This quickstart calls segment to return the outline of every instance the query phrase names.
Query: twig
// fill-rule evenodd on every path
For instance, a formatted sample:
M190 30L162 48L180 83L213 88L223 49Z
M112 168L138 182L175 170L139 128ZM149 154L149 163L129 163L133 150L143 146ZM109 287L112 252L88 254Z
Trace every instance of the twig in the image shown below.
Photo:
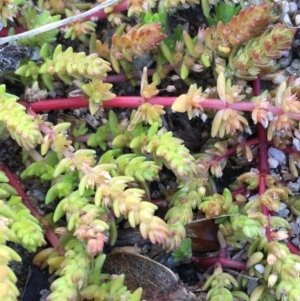
M26 38L34 36L45 32L56 28L60 27L87 17L105 8L118 2L120 1L118 0L107 0L107 1L87 11L77 15L69 17L59 21L44 25L35 29L25 32L11 36L0 38L0 45L13 41L16 41L22 38Z

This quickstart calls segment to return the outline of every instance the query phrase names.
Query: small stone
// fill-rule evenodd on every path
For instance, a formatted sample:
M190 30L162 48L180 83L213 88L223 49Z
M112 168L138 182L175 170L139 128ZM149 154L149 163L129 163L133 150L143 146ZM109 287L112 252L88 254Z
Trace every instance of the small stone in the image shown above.
M268 151L268 154L270 158L272 158L276 159L279 163L280 164L286 164L286 157L283 151L280 150L274 147L270 147Z
M290 62L290 59L287 57L283 58L282 57L279 61L280 65L281 68L285 68L289 66Z
M297 14L295 17L295 25L298 26L300 25L300 14Z
M248 282L247 290L247 294L249 294L250 295L253 290L258 286L258 283L256 279L254 279L250 278Z
M81 111L78 109L74 109L73 114L74 116L79 117L81 116Z
M291 64L291 68L293 68L295 70L299 70L300 68L300 59L294 59Z
M95 118L94 116L90 114L86 114L85 116L88 121L93 122Z
M264 266L261 264L256 264L254 267L258 272L262 274L263 272L264 274Z
M31 193L31 195L37 199L38 201L43 202L44 202L45 198L45 194L39 190L32 190Z
M282 51L281 54L282 57L285 58L289 57L291 61L291 52L288 50L284 50L286 51Z
M291 212L287 209L282 209L284 210L279 210L279 212L278 213L280 217L286 218L290 213Z
M283 12L281 19L280 17L282 24L283 22L286 26L291 27L293 26L293 24L289 15L287 12Z
M292 192L298 192L300 188L300 184L296 182L290 182L287 184L288 188L290 188Z
M282 74L278 74L273 80L272 82L277 85L279 85L284 81L286 80L286 76Z
M297 138L293 138L293 145L296 149L297 150L299 151L300 149L300 140Z
M249 203L250 202L253 201L257 199L259 195L257 194L255 195L254 195L248 198Z
M279 163L276 159L272 158L271 158L268 159L269 167L272 168L278 168L276 167L280 164Z
M293 233L296 234L300 234L300 228L298 224L294 222L291 222L290 225L293 230Z
M289 12L289 3L287 1L283 0L281 2L280 0L279 6L282 12L285 13Z
M290 2L289 5L289 14L292 15L298 10L298 6L297 3L293 2Z
M289 66L285 69L286 72L292 75L293 74L295 74L295 70L293 69Z

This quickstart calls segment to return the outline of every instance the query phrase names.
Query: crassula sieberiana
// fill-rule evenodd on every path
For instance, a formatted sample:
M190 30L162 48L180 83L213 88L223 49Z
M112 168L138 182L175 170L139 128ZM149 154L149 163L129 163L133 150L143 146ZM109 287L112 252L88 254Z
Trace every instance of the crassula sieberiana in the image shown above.
M291 224L278 214L283 206L290 209L290 219L300 215L299 199L285 179L280 179L270 172L268 157L268 149L276 147L288 156L286 162L292 179L298 178L300 157L298 78L283 76L278 60L290 50L295 29L279 21L280 4L265 2L253 6L229 1L127 1L98 1L99 5L77 1L40 1L36 4L10 0L0 5L2 26L13 26L15 31L29 31L24 34L0 38L1 45L11 41L16 43L0 50L4 84L0 86L0 133L3 140L11 137L21 148L24 167L20 168L20 181L34 177L46 186L45 203L53 208L50 222L46 222L30 204L22 187L6 166L0 165L0 300L18 300L17 278L8 265L10 260L20 261L21 257L5 242L18 243L32 252L46 244L46 238L51 244L36 254L33 261L58 276L52 283L47 301L62 300L142 300L142 288L130 291L124 284L127 275L114 276L100 273L105 260L104 245L116 243L120 221L125 220L129 226L139 228L142 237L172 253L176 261L185 257L205 269L215 266L202 288L207 291L207 300L298 300L300 251L291 242ZM192 257L190 241L186 239L188 226L199 213L217 223L220 254L206 258ZM174 112L187 114L188 120L200 118L209 138L205 146L192 154L176 134L167 129L166 114L168 105ZM181 9L201 9L211 27L192 29L182 22L172 29L167 25L171 15L182 13ZM90 126L57 121L50 116L54 110L88 108L90 116ZM234 156L246 162L246 168L228 188L218 190L214 179L222 176ZM160 202L152 200L154 186L158 186L168 209L164 217L157 217ZM139 95L123 97L116 81L124 81L140 90ZM26 103L21 95L8 94L11 84L26 88ZM269 91L259 91L259 78L275 80ZM98 20L108 17L110 34L101 35ZM117 115L112 107L137 108L129 113ZM209 83L201 88L202 74L213 74ZM162 185L167 173L172 177L172 188ZM241 249L245 250L243 257L234 258ZM70 98L53 99L54 93ZM177 92L176 88L181 85L185 91ZM256 80L252 90L249 80ZM135 18L128 24L127 16ZM103 114L103 107L111 108ZM166 93L178 93L174 97ZM38 31L43 25L45 32Z

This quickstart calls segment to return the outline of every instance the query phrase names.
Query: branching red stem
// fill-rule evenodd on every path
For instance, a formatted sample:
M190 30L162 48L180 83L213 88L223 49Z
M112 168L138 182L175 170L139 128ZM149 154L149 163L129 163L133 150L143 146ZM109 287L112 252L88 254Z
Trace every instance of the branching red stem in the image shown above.
M18 193L18 194L22 199L23 204L28 208L33 216L40 220L42 217L37 210L33 207L29 201L27 196L16 177L8 168L5 164L1 163L0 168L5 173L9 180L9 184L15 188ZM63 255L64 251L61 249L59 240L57 236L54 232L52 228L48 227L47 226L45 233L45 235L47 239L54 248L57 249L60 254Z
M220 258L219 256L203 258L194 257L194 255L191 259L191 261L195 263L198 267L202 269L206 269L216 264L220 264L223 267L228 267L237 269L242 271L246 271L247 270L246 265L246 263L232 259L227 258L223 257Z
M83 97L70 97L72 98L53 99L49 99L32 103L28 103L21 101L19 102L23 105L28 109L30 108L36 112L54 110L66 109L87 108L89 103L87 99ZM113 107L118 108L122 107L131 108L136 108L140 106L142 102L142 98L139 96L118 96L113 99L108 101L103 101L103 107ZM166 96L164 97L153 97L146 102L153 104L157 104L162 105L165 107L171 107L177 97L170 97ZM224 108L224 104L221 100L217 99L207 99L201 102L201 106L204 108L219 110ZM254 104L250 102L245 101L245 102L234 103L227 106L229 108L240 111L247 111L251 112L254 108ZM269 106L267 109L268 111L272 111L275 116L282 113L277 107L273 106ZM293 114L294 118L300 119L300 114Z
M219 161L224 158L228 157L235 154L236 152L236 147L231 147L233 148L228 149L226 153L223 155L219 156L215 156L212 160ZM248 146L253 146L259 144L260 142L261 141L257 138L253 138L255 139L252 139L248 141L247 141L243 143L250 145Z

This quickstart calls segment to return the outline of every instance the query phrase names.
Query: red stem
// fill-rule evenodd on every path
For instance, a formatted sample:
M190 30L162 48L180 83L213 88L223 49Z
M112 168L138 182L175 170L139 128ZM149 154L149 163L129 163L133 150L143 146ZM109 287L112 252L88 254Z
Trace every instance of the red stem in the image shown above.
M270 172L269 168L268 157L268 148L267 133L265 128L259 122L258 127L258 138L260 142L260 146L258 150L259 165L259 169L260 173L264 176ZM261 194L265 192L262 189Z
M49 100L45 100L38 102L28 104L24 102L19 102L23 105L28 109L31 109L36 112L52 110L69 109L81 108L85 108L89 106L88 99L81 97L77 97L75 98L69 98ZM140 106L142 102L142 98L139 96L132 96L128 97L118 96L113 99L109 101L104 101L103 104L104 107L116 108L117 107L136 108ZM158 104L170 107L173 103L175 99L174 97L153 97L147 102L154 104Z
M202 269L206 269L216 264L221 264L221 266L226 267L234 268L239 270L246 271L247 271L246 263L232 259L227 258L223 257L220 258L219 256L203 258L194 257L194 255L191 259L191 261L195 263L198 267Z
M23 101L20 101L21 104L28 108L32 108L35 112L53 110L67 109L84 108L88 107L88 100L83 97L70 97L72 98L53 99L49 99L29 104ZM142 98L139 96L118 96L113 99L108 101L103 101L103 107L118 107L135 108L139 107L142 102ZM157 104L161 105L165 107L171 107L177 97L161 96L163 97L153 97L146 101L152 104ZM218 99L206 99L199 104L204 108L217 110L224 109L224 102ZM254 104L250 102L245 101L241 102L229 104L225 107L240 111L247 111L251 112L254 108ZM269 106L267 109L268 111L272 111L275 116L282 113L277 107L273 106ZM295 119L300 119L300 114L294 114L293 117Z
M267 133L266 129L259 122L258 127L258 138L261 142L261 144L258 150L259 169L260 173L259 177L259 195L261 195L265 193L266 189L265 176L270 172L269 168L268 157L268 152ZM255 96L256 96L260 95L261 91L260 81L261 80L257 79L253 82L253 91ZM273 240L270 235L269 218L268 220L268 225L266 228L266 233L269 243ZM268 208L264 205L261 205L262 212L265 216L269 217L269 212Z
M224 155L216 156L212 160L219 161L224 158L228 157L235 154L236 152L236 147L231 147L233 148L228 149L226 153ZM260 143L260 140L257 138L253 138L255 139L252 139L248 141L244 142L246 144L250 146L252 146L256 145Z
M9 32L10 28L3 28L0 32L0 37L7 37ZM14 27L15 34L17 34L22 33L26 31L26 29L22 27Z
M292 254L299 255L300 257L300 253L299 249L294 246L291 241L287 240L286 243L287 246Z
M33 207L29 201L27 196L16 177L8 168L5 164L1 163L0 168L5 173L9 180L9 184L15 188L18 193L18 194L22 199L23 204L29 209L31 214L37 218L38 220L42 219L42 217L37 210ZM47 239L50 243L62 256L64 253L63 249L61 249L59 240L57 236L54 232L52 228L48 227L47 226L45 233L45 235Z

